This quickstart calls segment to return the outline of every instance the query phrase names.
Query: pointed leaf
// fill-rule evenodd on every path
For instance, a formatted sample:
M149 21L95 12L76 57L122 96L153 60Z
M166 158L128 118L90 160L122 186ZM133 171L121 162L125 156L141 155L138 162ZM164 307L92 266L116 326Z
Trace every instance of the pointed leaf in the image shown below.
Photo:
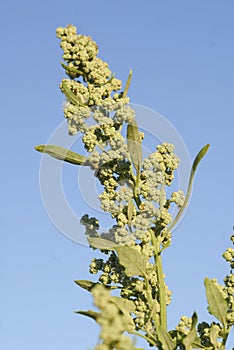
M89 291L98 284L100 283L97 283L86 280L75 280L74 282L79 286L84 289Z
M192 349L208 349L206 347L201 344L201 340L197 338L193 343L192 345Z
M97 248L101 250L114 250L117 245L117 244L112 241L97 237L88 237L88 241L91 247Z
M206 290L206 295L208 304L208 308L209 313L216 317L223 325L225 328L226 326L226 321L228 308L228 304L224 297L222 293L212 280L205 278L204 282Z
M180 218L183 212L187 205L191 194L193 181L194 180L194 176L198 165L207 152L209 148L209 146L211 145L207 144L200 150L195 159L193 163L190 175L187 192L185 199L183 204L172 223L171 224L168 228L167 230L169 231L173 230L172 229L176 224Z
M128 223L129 227L131 224L134 211L134 204L132 200L130 200L128 204L127 211Z
M128 124L127 129L127 142L128 150L130 154L131 160L138 174L139 172L142 159L142 149L141 138L139 133L137 124L135 120L134 120Z
M75 313L79 314L84 315L93 319L96 321L98 317L101 314L92 310L82 311L84 310L78 310L80 311L75 311Z
M113 296L112 295L111 300L112 302L116 304L123 313L128 312L126 313L131 313L135 311L135 303L131 300L125 299L121 297Z
M82 106L86 106L80 99L80 98L71 91L63 79L62 84L62 89L65 95L69 101L75 105Z
M192 324L191 329L187 336L184 338L182 342L186 349L192 349L192 346L196 340L198 340L196 329L196 326L198 318L196 312L194 312L194 314L192 316Z
M111 297L111 302L113 302L119 309L124 315L127 320L129 324L129 329L127 330L135 329L135 325L133 320L130 314L131 313L135 311L135 305L133 301L121 298L122 297Z
M147 272L146 271L146 267L148 260L147 256L145 254L141 254L133 248L131 247L124 246L120 246L115 248L116 253L117 252L119 259L121 265L125 268L125 272L128 277L139 276L145 276Z
M175 350L176 348L176 341L173 339L172 338L170 334L159 325L158 326L158 333L157 333L159 341L160 341L163 350Z
M79 286L84 289L91 292L92 288L93 288L98 285L100 285L100 284L98 281L97 283L86 280L75 280L74 282ZM108 286L104 287L110 290L114 290L120 288L117 286Z
M72 75L76 75L78 77L81 75L83 75L83 73L84 72L80 71L74 67L71 67L67 66L63 63L61 63L61 66L66 70L68 74L71 73Z
M216 328L212 326L211 325L210 334L210 338L211 344L216 348L214 349L218 348L219 344L218 340L216 340L220 337L219 332L220 331Z
M63 160L63 161L77 165L85 165L86 159L87 158L75 152L68 150L67 149L60 146L52 145L48 144L50 145L41 145L35 146L35 148L38 152L45 153L57 159Z
M132 75L132 71L130 68L130 72L125 86L123 94L123 97L126 97L130 86Z

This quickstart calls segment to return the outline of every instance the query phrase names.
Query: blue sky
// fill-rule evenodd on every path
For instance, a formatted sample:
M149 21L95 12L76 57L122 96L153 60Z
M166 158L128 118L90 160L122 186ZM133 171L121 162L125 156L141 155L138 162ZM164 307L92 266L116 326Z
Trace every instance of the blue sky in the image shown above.
M193 1L150 1L146 2L126 1L50 1L32 2L2 1L0 7L1 39L1 115L2 123L1 148L2 152L1 191L1 220L0 271L1 280L0 347L6 350L93 349L96 343L98 328L91 320L73 314L74 310L91 308L92 298L72 282L76 279L89 279L88 264L94 255L93 251L66 238L56 228L47 215L40 196L39 179L40 154L34 151L33 146L46 142L53 131L63 120L62 104L64 99L58 87L64 73L60 66L61 52L55 33L56 27L73 23L80 33L92 36L100 48L100 57L109 62L111 68L121 80L126 80L129 70L133 68L133 77L130 92L131 101L158 111L172 123L182 137L192 158L203 145L211 143L210 150L197 172L190 206L182 222L174 232L173 243L164 256L164 263L168 284L173 293L173 301L169 309L169 328L173 327L184 314L190 316L196 309L200 320L211 319L208 314L203 283L204 277L217 277L221 282L229 267L220 256L229 244L229 238L234 224L233 201L234 146L233 129L234 107L233 103L234 85L234 5L232 1L201 0ZM77 191L76 197L71 192L75 183L67 188L67 194L79 215L83 214L84 208ZM77 169L65 167L65 178L76 181ZM227 349L234 343L233 331Z

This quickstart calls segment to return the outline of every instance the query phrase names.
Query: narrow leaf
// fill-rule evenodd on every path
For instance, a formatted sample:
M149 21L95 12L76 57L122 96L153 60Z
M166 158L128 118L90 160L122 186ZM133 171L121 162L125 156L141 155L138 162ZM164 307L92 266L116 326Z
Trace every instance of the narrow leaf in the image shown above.
M130 314L131 313L135 311L135 305L133 301L121 298L122 297L111 297L111 302L113 302L119 309L125 317L129 324L129 330L135 328L135 325L133 320Z
M192 168L190 174L187 192L184 203L177 214L177 215L167 230L170 231L171 231L174 226L175 226L182 214L187 205L188 202L191 194L193 181L194 180L194 176L198 165L207 152L209 148L209 146L211 145L207 144L200 150L195 159L193 163Z
M115 296L112 296L111 299L112 302L116 304L123 313L128 312L126 313L131 313L135 311L135 303L131 300L130 300Z
M115 250L118 255L120 263L125 269L125 272L128 277L139 276L145 276L147 272L146 271L146 267L148 259L146 255L145 254L141 254L133 248L131 247L123 246L119 246L115 248Z
M92 288L93 288L98 285L100 285L100 284L98 281L97 283L86 280L75 280L74 282L79 286L84 289L91 292ZM118 286L107 286L104 288L110 289L108 290L113 290L118 289Z
M192 349L206 349L207 350L207 348L201 344L201 340L197 338L193 343L192 345Z
M138 174L139 172L142 159L142 147L140 135L139 133L137 124L135 120L134 120L128 124L127 129L127 142L128 150L130 154L131 160Z
M77 311L74 312L78 314L84 315L93 319L96 321L98 317L100 314L100 313L90 310L85 311L81 310Z
M38 152L45 153L57 159L63 160L63 161L77 165L85 165L86 159L87 158L75 152L68 150L67 149L60 146L52 145L48 144L50 145L39 145L34 147Z
M69 73L71 73L77 75L77 77L84 74L83 73L83 72L78 70L74 67L71 67L67 66L63 63L61 63L61 66Z
M224 297L222 293L212 280L205 278L204 282L206 290L206 295L208 304L208 308L209 313L216 317L223 325L225 328L226 326L226 321L228 308L228 304Z
M80 98L73 93L66 84L65 81L62 81L62 89L65 95L69 101L75 105L84 106L86 105L80 100Z
M198 165L207 152L210 146L209 144L208 144L204 146L199 152L195 158L194 162L193 163L192 170L193 174L193 176L195 172Z
M210 330L210 340L212 344L215 348L215 349L218 348L219 344L218 340L216 340L220 337L219 332L220 331L216 328L212 326Z
M117 246L117 244L112 241L103 239L98 237L88 237L88 241L91 247L97 248L101 250L114 250Z
M75 280L74 282L79 286L84 289L90 291L92 291L90 290L98 284L99 283L95 283L87 280Z
M134 211L134 204L132 200L130 200L128 204L127 212L128 222L129 227L131 224Z
M169 333L165 330L159 325L158 326L158 333L157 331L158 338L162 346L162 349L165 350L175 350L176 348L176 341L173 339L172 338Z
M123 94L123 97L126 97L130 86L132 75L132 71L130 68L130 72L125 86Z
M194 314L192 316L192 324L191 329L187 336L182 341L185 346L186 349L192 349L192 346L196 340L198 340L196 329L196 326L198 319L196 312L194 312Z

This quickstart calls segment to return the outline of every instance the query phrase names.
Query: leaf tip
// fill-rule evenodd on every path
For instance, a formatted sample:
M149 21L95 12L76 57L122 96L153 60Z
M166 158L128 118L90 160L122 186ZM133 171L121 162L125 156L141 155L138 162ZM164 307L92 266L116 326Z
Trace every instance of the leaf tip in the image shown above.
M38 146L34 146L34 149L39 152L42 152L43 154L45 146L43 145L36 145Z

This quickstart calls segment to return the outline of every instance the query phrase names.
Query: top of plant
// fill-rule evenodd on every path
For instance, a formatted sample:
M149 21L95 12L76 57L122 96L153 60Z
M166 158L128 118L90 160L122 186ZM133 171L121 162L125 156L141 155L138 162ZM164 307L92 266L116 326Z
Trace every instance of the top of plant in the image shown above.
M142 160L142 142L145 135L139 131L134 111L128 104L129 100L127 94L131 79L131 71L123 90L121 81L115 78L106 62L97 57L98 51L97 45L89 36L77 35L75 26L69 25L64 28L58 28L57 33L64 53L63 58L66 64L61 63L69 78L62 80L60 87L66 98L64 115L68 122L69 134L73 135L79 132L83 134L82 140L87 154L81 155L56 145L41 145L36 147L37 150L76 165L88 166L94 170L94 174L103 186L103 191L99 196L102 209L110 214L115 224L106 232L99 232L99 221L95 218L84 214L80 222L84 225L90 246L98 249L107 255L107 259L93 259L90 265L90 273L99 275L98 282L84 281L75 281L79 286L92 292L96 305L100 311L77 311L94 319L103 327L100 335L101 343L96 346L95 350L137 350L131 340L124 335L125 332L142 337L151 345L161 350L221 349L225 349L227 338L234 323L234 300L233 296L234 282L232 271L224 279L224 286L218 284L216 279L205 279L208 310L218 321L210 324L203 322L197 325L198 318L195 311L191 318L183 316L175 330L167 332L167 321L166 306L170 304L171 294L165 283L161 259L162 251L171 244L172 231L188 202L195 173L198 165L210 146L204 146L195 158L191 171L186 196L181 190L168 194L168 189L174 178L174 173L179 165L179 159L174 153L174 146L165 142L157 146L148 157ZM234 249L229 247L223 256L233 270ZM172 205L177 205L178 213L174 219L171 210ZM113 289L118 290L120 294L113 296L109 293ZM123 127L127 123L126 133ZM234 241L233 234L230 240Z
M60 45L64 53L63 58L67 65L63 64L62 65L70 79L64 79L61 85L61 89L67 97L70 102L65 109L65 115L68 120L69 126L69 133L73 135L79 130L82 132L87 129L81 118L86 117L91 113L88 107L97 106L101 106L107 110L115 108L117 103L123 105L129 102L129 98L126 97L126 93L120 92L122 85L121 81L115 77L109 68L108 64L98 57L98 46L90 36L78 35L74 26L69 25L65 28L59 27L56 32L61 41Z

